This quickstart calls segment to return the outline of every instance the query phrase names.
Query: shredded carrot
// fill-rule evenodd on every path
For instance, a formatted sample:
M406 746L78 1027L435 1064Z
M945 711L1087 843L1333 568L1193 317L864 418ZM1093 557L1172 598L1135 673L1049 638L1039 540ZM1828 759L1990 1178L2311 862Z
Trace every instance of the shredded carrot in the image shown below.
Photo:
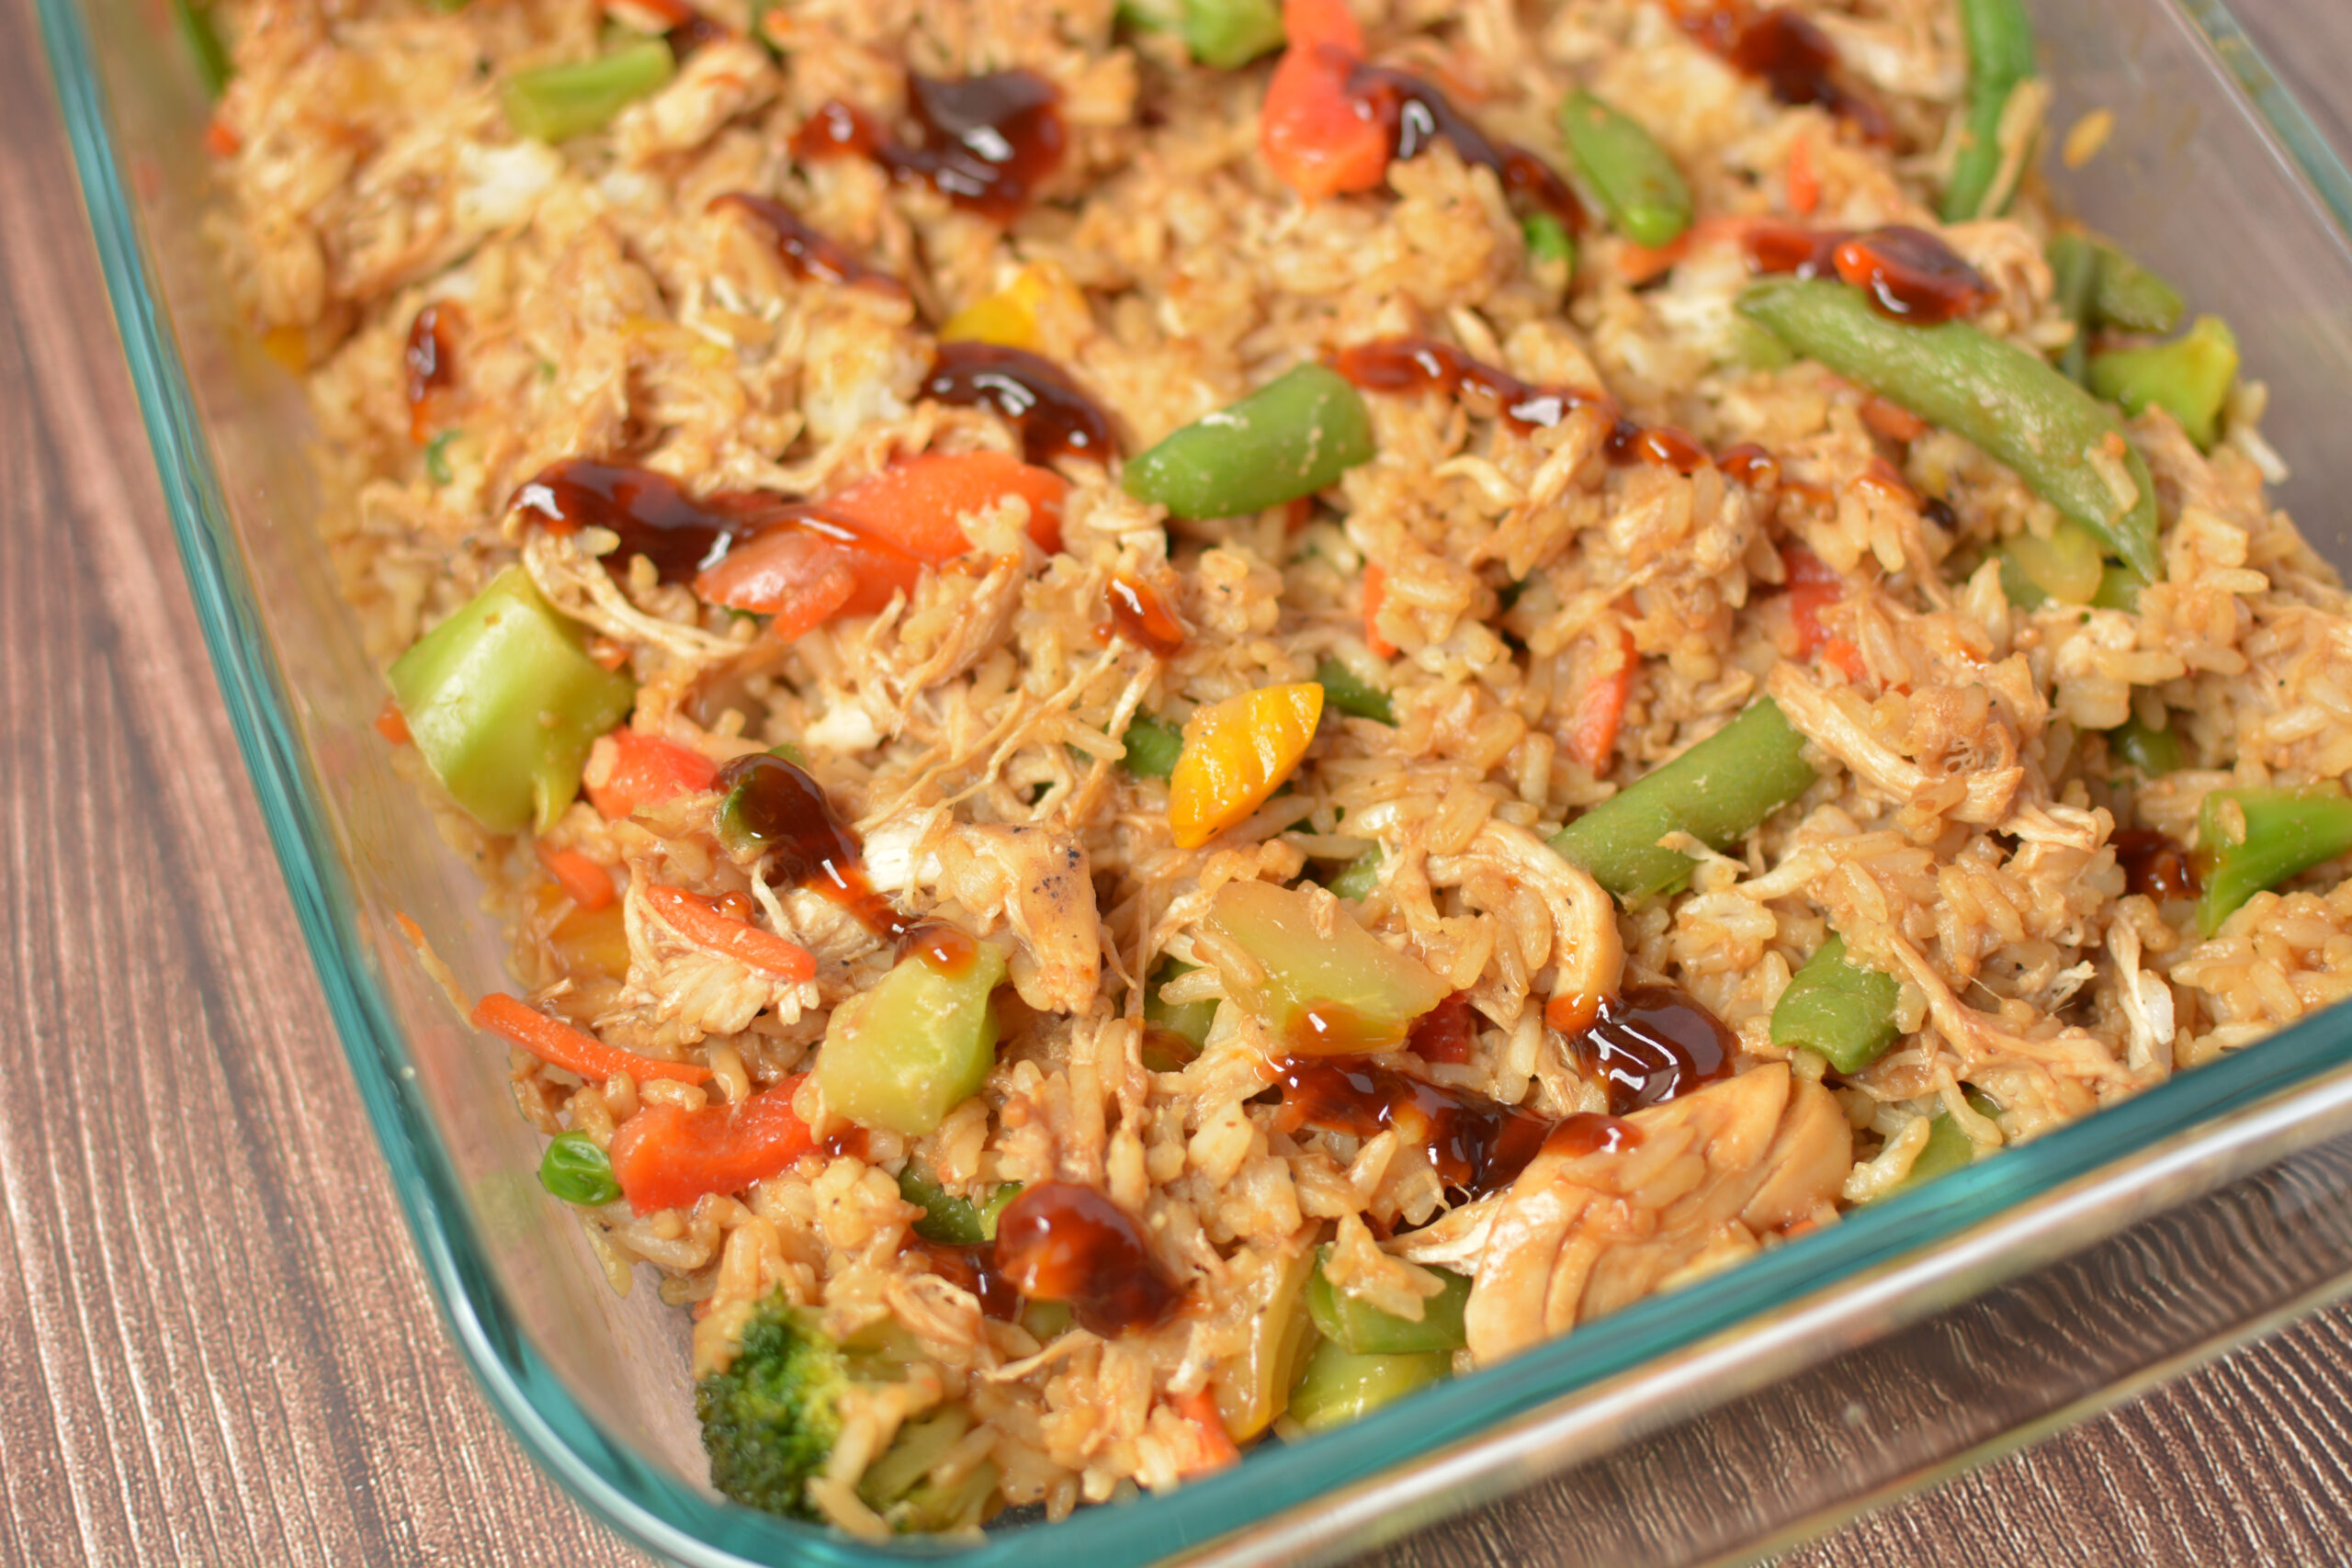
M1618 632L1619 662L1613 671L1594 677L1585 688L1570 723L1563 750L1568 758L1597 774L1606 769L1614 750L1621 724L1640 664L1633 635L1621 626Z
M594 911L606 908L615 902L616 893L606 870L587 855L577 850L552 847L541 840L535 845L537 858L567 896L581 909Z
M209 153L220 159L233 156L241 148L241 139L232 129L216 117L209 120L204 135L204 145Z
M1787 158L1785 177L1791 210L1801 216L1810 216L1817 210L1822 197L1821 181L1813 161L1810 138L1799 134L1792 142Z
M1180 1441L1175 1469L1180 1476L1192 1477L1227 1468L1240 1461L1240 1452L1226 1427L1212 1391L1206 1386L1189 1394L1170 1396L1169 1404L1185 1426L1188 1439Z
M1823 660L1844 674L1849 682L1859 684L1866 679L1867 668L1858 646L1842 637L1831 637L1824 644L1820 651Z
M682 888L655 885L646 887L646 899L659 916L695 945L716 952L785 979L797 982L812 979L817 970L814 956L805 948L749 923L722 913L708 901Z
M412 737L402 714L392 698L388 696L373 720L371 725L388 742L395 746L411 744Z
M1877 434L1894 441L1908 442L1916 440L1928 433L1929 425L1910 411L1875 396L1866 398L1860 407L1859 415L1864 424Z
M549 1064L597 1083L624 1072L639 1080L663 1078L701 1085L712 1077L709 1069L697 1064L661 1061L611 1046L589 1033L532 1008L511 995L493 993L483 997L470 1013L474 1026L491 1031Z
M1378 629L1378 615L1385 603L1386 576L1385 568L1377 562L1367 561L1364 570L1364 607L1363 614L1366 643L1375 655L1384 659L1395 658L1400 649Z
M1688 254L1692 242L1692 231L1687 231L1666 246L1654 248L1625 243L1618 252L1617 267L1622 278L1629 284L1638 285L1649 282L1666 274Z

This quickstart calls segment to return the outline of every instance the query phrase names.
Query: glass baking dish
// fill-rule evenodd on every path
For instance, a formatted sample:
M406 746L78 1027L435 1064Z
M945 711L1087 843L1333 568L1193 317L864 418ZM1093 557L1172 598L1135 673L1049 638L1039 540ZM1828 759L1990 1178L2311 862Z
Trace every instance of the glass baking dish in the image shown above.
M294 383L229 322L201 231L206 102L161 0L37 0L46 44L166 499L219 681L358 1086L447 1324L490 1399L525 1446L593 1510L658 1553L688 1564L857 1564L915 1557L1028 1567L1323 1562L1552 1476L1502 1508L1535 1511L1547 1560L1628 1564L1747 1557L2079 1413L2342 1291L2352 1271L2352 1011L2340 1010L2116 1108L1526 1355L1299 1446L1267 1445L1235 1470L1178 1492L993 1530L983 1544L871 1546L724 1504L707 1489L689 1405L684 1319L644 1290L616 1297L564 1210L537 1188L537 1138L510 1106L503 1055L467 1030L415 962L394 917L412 918L470 992L500 982L500 948L468 867L444 847L368 727L382 694L312 528L308 422ZM2109 148L2079 175L2052 168L2064 205L2161 265L2199 306L2228 315L2273 400L2267 432L2294 470L2278 495L2339 567L2352 567L2352 529L2327 498L2352 491L2352 449L2333 428L2352 384L2352 182L2216 0L2037 0L2057 127L2098 106L2117 116Z

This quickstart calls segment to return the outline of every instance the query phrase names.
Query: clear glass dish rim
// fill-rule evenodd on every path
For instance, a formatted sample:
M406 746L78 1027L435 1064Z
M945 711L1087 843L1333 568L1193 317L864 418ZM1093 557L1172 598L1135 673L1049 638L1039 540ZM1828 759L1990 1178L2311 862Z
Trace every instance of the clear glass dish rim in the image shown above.
M413 1077L408 1046L357 927L354 892L242 560L210 446L134 213L79 0L36 0L35 6L126 355L207 649L327 1002L438 1307L477 1382L524 1448L593 1512L648 1549L696 1568L766 1563L854 1565L929 1559L978 1568L1006 1568L1031 1552L1111 1568L1151 1562L1282 1517L1323 1494L1427 1465L1507 1424L1521 1425L1600 1384L1690 1350L1990 1223L2110 1166L2212 1129L2226 1116L2268 1102L2274 1125L2291 1119L2295 1097L2352 1063L2352 1003L2071 1126L1672 1294L1638 1304L1498 1368L1458 1381L1308 1445L1262 1451L1238 1469L1177 1491L956 1547L912 1540L883 1549L716 1501L643 1461L603 1432L526 1340L480 1248L458 1175ZM2267 129L2273 152L2352 243L2352 178L2221 0L2155 0L2184 17Z

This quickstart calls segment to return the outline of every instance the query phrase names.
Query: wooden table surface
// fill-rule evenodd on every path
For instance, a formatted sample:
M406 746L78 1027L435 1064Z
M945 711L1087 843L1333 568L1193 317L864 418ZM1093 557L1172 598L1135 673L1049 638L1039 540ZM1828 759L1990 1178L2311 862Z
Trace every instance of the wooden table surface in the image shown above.
M488 1409L439 1325L314 979L205 659L110 318L27 0L0 0L0 1564L645 1563L536 1470ZM1871 1515L1784 1560L1808 1568L1888 1563L2255 1563L2342 1561L2352 1540L2352 1306L2337 1306L1976 1473ZM2352 143L2352 11L2342 0L2240 0L2261 42L2341 150ZM1544 1562L1536 1503L1464 1518L1388 1550L1385 1568Z

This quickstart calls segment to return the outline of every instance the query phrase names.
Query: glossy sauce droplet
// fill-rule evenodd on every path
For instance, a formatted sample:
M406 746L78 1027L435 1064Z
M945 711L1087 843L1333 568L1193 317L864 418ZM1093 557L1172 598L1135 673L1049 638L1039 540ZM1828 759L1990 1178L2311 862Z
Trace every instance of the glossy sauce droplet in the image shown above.
M634 0L639 7L660 17L666 24L663 37L680 64L705 44L730 37L729 29L681 0Z
M1716 465L1727 479L1752 490L1776 489L1781 483L1781 474L1779 460L1762 446L1750 443L1742 443L1725 450L1716 457Z
M960 1247L936 1243L910 1236L902 1250L921 1254L931 1271L971 1292L979 1302L985 1315L1003 1322L1018 1318L1022 1306L1022 1292L999 1266L994 1246L987 1244Z
M1572 1043L1589 1076L1599 1079L1606 1090L1611 1114L1622 1116L1643 1107L1663 1103L1729 1075L1736 1038L1714 1015L1687 993L1673 986L1645 985L1627 987L1622 996L1604 1004L1596 1021Z
M684 583L723 558L731 546L792 515L792 503L781 495L751 492L721 492L697 501L665 475L639 468L574 457L550 465L518 490L509 505L529 514L551 534L568 535L591 526L607 529L619 537L619 547L604 558L609 572L624 572L631 557L644 555L664 583Z
M1591 1112L1581 1112L1567 1117L1552 1128L1545 1139L1542 1152L1571 1159L1599 1153L1617 1153L1638 1145L1642 1136L1640 1128L1617 1117Z
M1493 141L1431 84L1404 70L1358 62L1348 76L1347 96L1387 130L1393 160L1409 160L1439 139L1449 142L1464 164L1482 164L1494 172L1507 195L1521 197L1557 218L1574 234L1584 228L1584 212L1575 194L1544 160L1523 146Z
M1601 393L1573 389L1537 386L1476 359L1453 345L1426 337L1399 337L1377 340L1341 350L1332 362L1339 373L1362 389L1385 392L1436 391L1482 404L1486 410L1520 431L1556 426L1577 409L1591 408L1613 414L1613 404Z
M1776 100L1786 105L1816 104L1853 127L1867 141L1883 143L1892 138L1892 127L1878 103L1843 84L1835 43L1817 25L1792 10L1781 8L1744 18L1745 6L1717 4L1702 8L1680 6L1682 26L1742 72L1763 81Z
M1306 1126L1365 1138L1393 1128L1404 1141L1424 1148L1443 1185L1477 1197L1509 1185L1541 1150L1552 1125L1541 1116L1502 1104L1473 1090L1425 1082L1364 1057L1289 1057L1278 1065L1276 1079L1283 1093L1280 1124L1288 1132Z
M1710 461L1703 447L1690 434L1671 426L1643 427L1625 420L1617 421L1604 445L1605 454L1613 464L1625 465L1639 462L1668 468L1686 477Z
M1897 225L1877 229L1845 241L1836 247L1833 259L1838 276L1850 285L1864 288L1882 313L1917 324L1932 325L1967 315L1991 302L1996 294L1985 278L1938 236L1914 226Z
M874 888L865 874L857 837L835 812L820 785L804 770L784 758L763 753L736 759L718 770L715 787L727 797L733 828L763 849L769 857L766 874L774 885L809 887L841 904L876 935L893 942L903 938L915 925Z
M1066 455L1105 462L1119 450L1108 415L1053 361L1022 349L978 342L960 341L943 344L919 395L946 404L986 408L1008 421L1022 434L1025 461L1041 465Z
M859 154L889 170L896 178L921 178L959 206L1001 223L1011 223L1060 164L1067 141L1054 85L1034 73L1017 69L960 78L934 78L909 73L908 109L920 129L920 142L910 147L895 140L872 116L837 100L827 102L792 139L789 150L799 159Z
M1073 1183L1054 1181L1026 1187L1000 1214L994 1247L995 1266L1020 1293L1031 1300L1066 1303L1081 1326L1106 1337L1166 1321L1182 1303L1182 1294L1161 1272L1136 1221L1100 1191Z
M1184 646L1188 633L1155 588L1134 575L1123 572L1114 575L1105 587L1105 603L1112 620L1096 630L1097 640L1106 643L1115 636L1164 659L1173 658Z
M1457 990L1412 1024L1406 1048L1427 1063L1458 1065L1469 1062L1474 1050L1480 1019L1465 993Z
M787 269L801 279L867 287L903 297L907 287L898 279L866 265L849 247L812 227L782 201L748 192L729 192L713 198L711 209L725 208L743 212L768 231L776 251Z
M411 412L411 439L420 445L429 440L435 396L454 384L457 371L455 333L463 321L462 310L447 301L425 305L417 312L407 337L403 354L406 397Z
M2198 897L2201 889L2189 850L2176 840L2155 830L2133 829L2116 832L2110 840L2119 865L2126 872L2128 894L2141 895L2161 901Z
M973 936L947 921L925 917L909 925L898 939L897 956L900 959L918 955L945 976L958 976L968 972L978 954L978 942Z

